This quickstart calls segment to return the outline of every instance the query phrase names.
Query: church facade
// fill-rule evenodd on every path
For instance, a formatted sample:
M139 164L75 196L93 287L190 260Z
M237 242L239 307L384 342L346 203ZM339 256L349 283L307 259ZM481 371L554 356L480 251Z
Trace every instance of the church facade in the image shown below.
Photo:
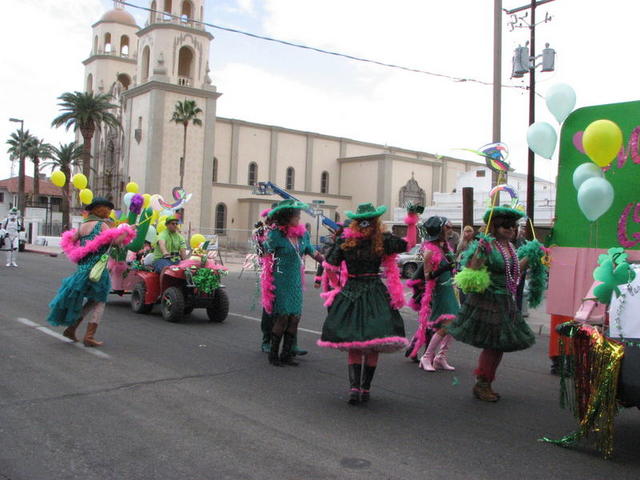
M359 203L369 201L390 206L385 220L392 220L394 208L401 207L409 200L430 206L436 193L452 191L459 176L479 163L411 150L287 128L216 116L217 101L224 101L209 77L209 50L213 37L197 22L203 19L205 0L154 0L149 5L152 10L144 27L137 26L134 17L118 4L93 25L93 44L90 57L85 62L85 90L111 94L123 126L123 131L103 129L96 133L93 143L93 166L97 174L91 186L97 194L111 197L118 202L128 181L136 181L145 193L159 193L169 200L172 188L179 185L184 133L183 126L169 121L177 101L194 100L202 112L199 116L202 126L188 125L184 166L184 189L193 195L185 210L185 221L194 231L226 237L229 244L244 244L260 212L280 197L254 195L256 182L270 181L308 203L315 201L326 216L339 220Z

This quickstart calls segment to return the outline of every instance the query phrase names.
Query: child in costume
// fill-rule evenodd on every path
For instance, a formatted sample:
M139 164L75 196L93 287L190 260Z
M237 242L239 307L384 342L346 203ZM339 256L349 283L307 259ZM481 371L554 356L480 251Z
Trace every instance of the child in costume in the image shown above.
M459 309L459 305L455 295L452 273L456 265L454 253L446 239L448 234L452 227L447 218L439 216L433 216L426 220L422 227L426 233L426 237L421 249L424 261L423 270L423 280L413 279L407 283L414 289L413 299L410 306L419 312L418 320L419 326L410 356L415 357L420 349L428 341L427 332L432 331L426 351L420 360L418 367L426 371L433 372L437 369L454 371L456 369L448 363L446 355L452 338L447 332L445 327L455 319Z
M77 272L63 280L62 285L55 297L49 305L50 311L47 321L54 326L67 326L62 335L77 343L76 330L83 319L87 316L88 324L84 344L89 347L101 346L103 342L96 341L94 336L102 316L108 295L111 289L111 284L108 269L104 269L96 282L90 279L91 270L109 249L110 245L125 245L131 242L135 236L135 229L126 224L118 228L109 228L106 221L114 206L111 202L103 198L97 197L85 209L90 213L78 229L65 232L62 237L61 247L70 260L78 264Z
M356 212L345 212L352 222L327 255L323 277L325 305L329 307L328 314L323 326L321 339L316 343L322 347L338 349L348 352L348 369L350 386L349 403L353 405L369 400L371 384L376 369L379 352L392 352L400 350L407 346L403 321L398 310L404 305L403 288L395 258L397 253L407 251L407 241L384 231L379 217L387 210L385 206L375 207L370 202L358 205ZM387 283L386 287L380 277L380 266L384 266Z
M490 234L481 234L480 239L473 242L464 254L462 262L464 269L456 275L455 282L466 294L465 301L460 309L457 319L448 327L448 332L458 340L482 349L478 365L474 373L478 379L473 390L474 397L484 401L495 402L501 397L490 388L503 353L527 349L535 343L535 337L517 306L516 296L521 273L526 267L530 259L528 255L520 260L512 243L515 236L518 220L524 216L522 211L507 207L492 207L484 214L484 221L489 227Z
M268 233L265 248L269 255L267 260L263 285L263 305L267 313L274 315L269 356L269 362L275 366L290 365L295 366L299 364L293 360L295 341L303 304L304 255L309 255L321 263L324 259L311 245L309 235L304 226L300 224L300 210L309 207L305 204L291 199L280 201L268 214L268 218L273 220L274 227ZM279 351L282 340L282 352Z

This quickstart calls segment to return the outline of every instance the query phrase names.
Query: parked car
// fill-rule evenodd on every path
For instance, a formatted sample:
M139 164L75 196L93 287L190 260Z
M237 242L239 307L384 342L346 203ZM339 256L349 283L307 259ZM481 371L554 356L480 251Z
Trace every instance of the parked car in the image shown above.
M411 278L417 269L419 265L422 261L422 255L420 254L420 250L421 244L416 245L408 252L398 254L396 261L399 268L400 268L401 274L404 278Z

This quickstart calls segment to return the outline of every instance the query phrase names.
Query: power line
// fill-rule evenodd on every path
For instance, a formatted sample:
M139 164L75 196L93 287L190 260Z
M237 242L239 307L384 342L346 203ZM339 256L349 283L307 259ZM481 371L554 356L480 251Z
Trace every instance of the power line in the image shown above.
M414 73L418 73L435 77L448 79L458 83L462 82L475 83L490 86L494 83L472 78L460 77L418 69L355 56L338 52L287 41L248 32L237 29L226 27L192 19L188 19L189 22L207 26L211 28L228 32L235 33L252 38L276 43L288 46L312 51L323 54L344 58L351 60ZM133 8L159 14L179 20L182 18L166 12L132 4L126 1L120 1L117 3ZM510 85L500 84L504 88L511 88L527 90L527 86Z

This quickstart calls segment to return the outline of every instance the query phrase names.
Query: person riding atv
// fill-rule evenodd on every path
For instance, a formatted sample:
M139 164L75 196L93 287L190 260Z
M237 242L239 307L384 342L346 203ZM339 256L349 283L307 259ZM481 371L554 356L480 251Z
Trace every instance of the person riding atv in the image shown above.
M153 267L157 273L161 273L165 267L178 264L182 260L187 259L186 248L186 242L184 238L178 231L178 219L174 216L170 216L165 220L166 229L158 235L158 239L153 253L154 257Z

